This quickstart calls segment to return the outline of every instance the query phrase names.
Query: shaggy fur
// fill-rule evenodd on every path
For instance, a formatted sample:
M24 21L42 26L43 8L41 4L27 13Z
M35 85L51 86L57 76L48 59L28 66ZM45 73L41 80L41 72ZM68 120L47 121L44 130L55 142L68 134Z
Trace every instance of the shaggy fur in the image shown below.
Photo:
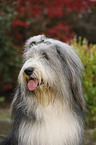
M81 73L83 69L83 66L79 58L74 50L70 46L65 43L49 38L47 38L43 35L41 35L32 37L26 42L24 56L24 63L19 74L18 81L18 86L12 104L12 108L13 126L10 132L0 144L1 145L82 145L83 141L82 137L83 135L84 121L84 115L85 103L83 97L81 79Z

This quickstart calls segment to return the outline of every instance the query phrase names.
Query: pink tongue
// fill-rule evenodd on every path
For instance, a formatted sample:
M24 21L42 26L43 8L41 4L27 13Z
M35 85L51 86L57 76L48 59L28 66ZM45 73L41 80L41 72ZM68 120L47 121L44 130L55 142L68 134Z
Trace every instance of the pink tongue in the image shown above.
M36 79L34 80L30 80L28 83L28 89L31 91L35 90L38 84L38 80Z

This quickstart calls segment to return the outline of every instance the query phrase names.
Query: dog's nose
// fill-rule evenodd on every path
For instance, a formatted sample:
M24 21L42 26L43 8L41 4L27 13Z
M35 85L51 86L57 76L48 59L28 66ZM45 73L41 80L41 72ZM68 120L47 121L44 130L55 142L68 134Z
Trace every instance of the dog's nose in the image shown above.
M25 74L29 76L33 73L34 69L33 67L29 67L24 70Z

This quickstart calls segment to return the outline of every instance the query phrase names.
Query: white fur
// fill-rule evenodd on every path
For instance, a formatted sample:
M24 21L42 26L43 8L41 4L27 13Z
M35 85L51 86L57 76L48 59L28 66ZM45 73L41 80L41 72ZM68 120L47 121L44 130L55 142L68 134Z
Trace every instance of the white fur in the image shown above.
M30 43L32 42L36 42L37 43L42 40L46 39L45 35L37 35L39 36L35 36L28 39L26 43L25 47L29 47Z
M19 145L70 145L70 141L71 141L71 145L78 145L78 139L82 138L81 137L81 132L82 128L80 127L78 118L77 118L76 114L73 113L68 106L70 105L66 103L62 104L57 100L54 102L54 106L53 104L49 104L49 105L45 107L46 106L39 105L36 111L38 118L36 122L28 122L27 125L25 121L22 121L22 122L19 129ZM32 103L30 100L30 104Z

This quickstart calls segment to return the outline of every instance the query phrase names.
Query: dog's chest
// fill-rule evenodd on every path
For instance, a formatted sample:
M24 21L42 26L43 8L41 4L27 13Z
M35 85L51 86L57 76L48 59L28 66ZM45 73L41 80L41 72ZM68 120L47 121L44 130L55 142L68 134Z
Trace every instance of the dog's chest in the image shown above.
M67 110L67 113L64 115L63 109L58 106L59 108L57 109L52 107L50 108L45 109L43 113L41 110L38 110L37 112L38 120L33 123L31 122L27 122L23 121L20 126L19 131L19 145L63 145L63 144L68 142L66 141L70 139L66 138L70 136L70 131L73 131L74 134L74 127L75 120L72 120L73 118L68 119L69 115ZM69 126L70 123L70 128ZM72 124L73 122L73 126ZM40 111L42 112L39 112Z

